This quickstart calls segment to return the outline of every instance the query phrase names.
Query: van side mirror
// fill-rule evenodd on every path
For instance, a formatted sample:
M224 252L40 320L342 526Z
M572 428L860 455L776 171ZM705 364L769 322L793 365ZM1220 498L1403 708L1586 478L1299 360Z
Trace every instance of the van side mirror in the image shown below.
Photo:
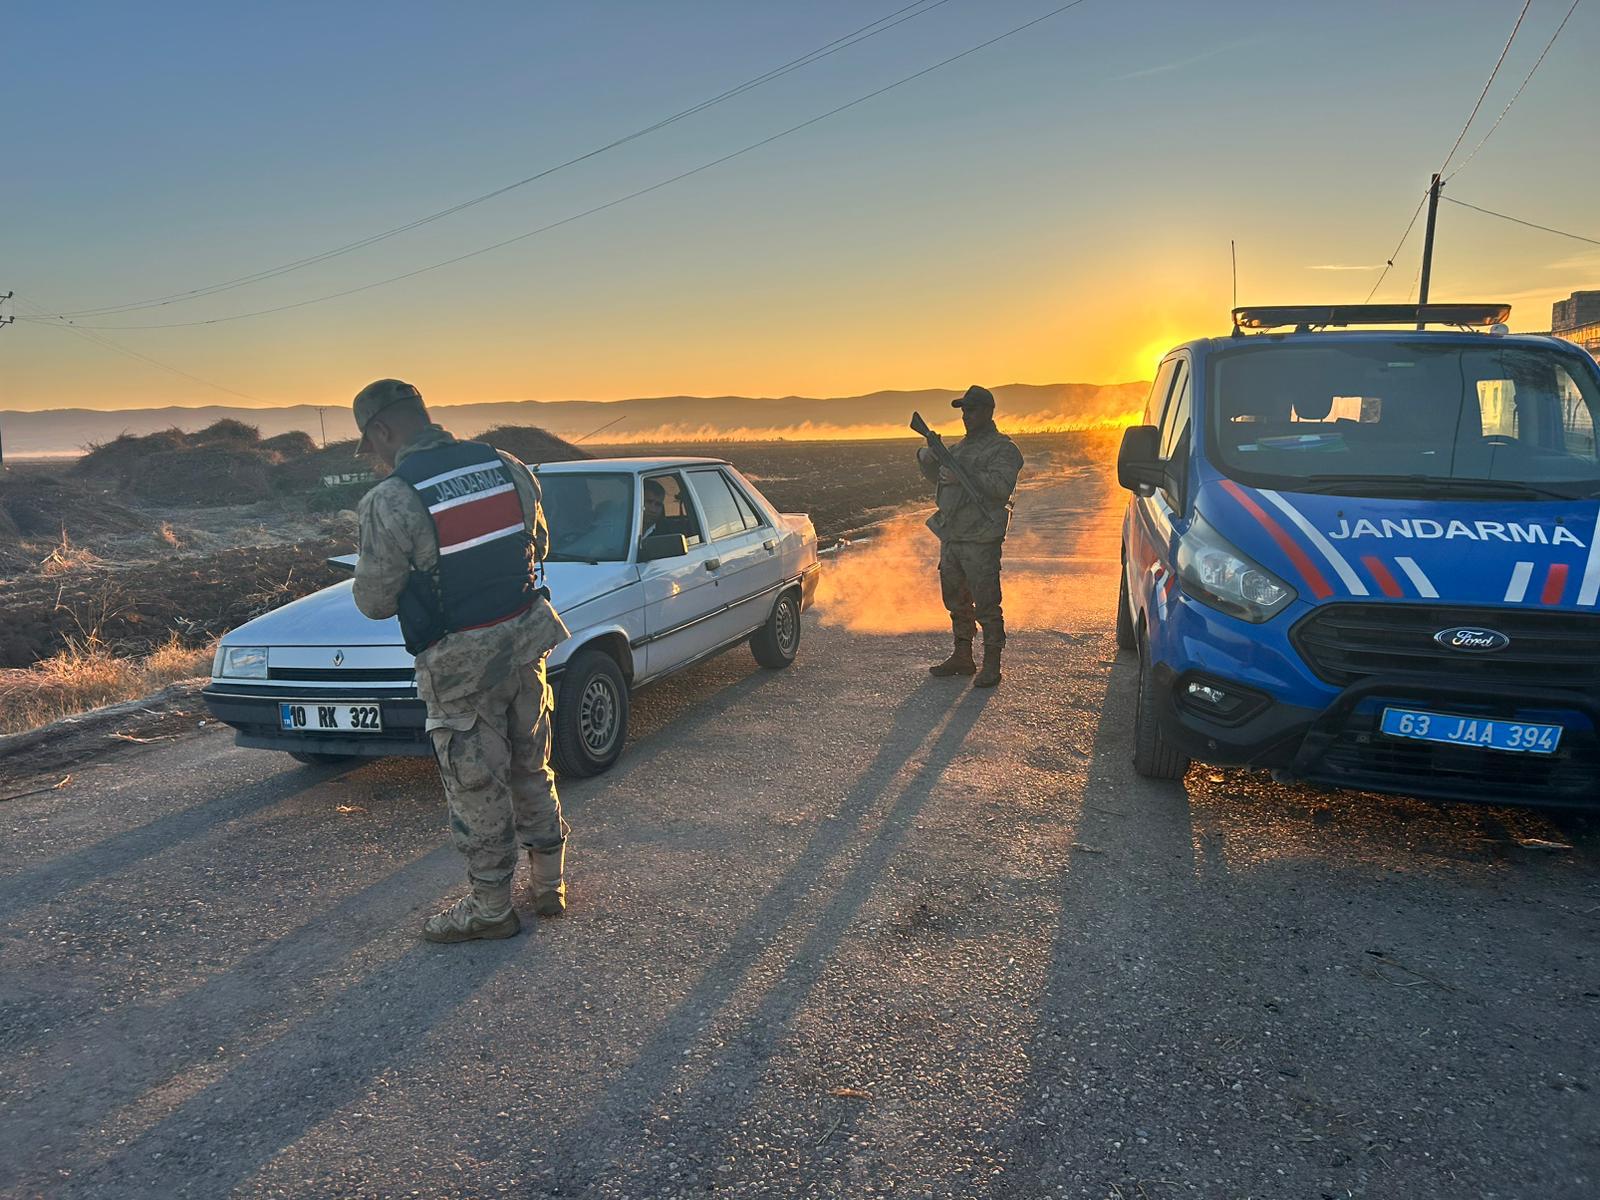
M1117 476L1119 484L1130 491L1161 488L1165 480L1165 465L1159 455L1160 432L1154 425L1140 425L1125 429L1117 461Z
M661 534L642 537L637 558L640 563L688 555L687 538L681 534Z

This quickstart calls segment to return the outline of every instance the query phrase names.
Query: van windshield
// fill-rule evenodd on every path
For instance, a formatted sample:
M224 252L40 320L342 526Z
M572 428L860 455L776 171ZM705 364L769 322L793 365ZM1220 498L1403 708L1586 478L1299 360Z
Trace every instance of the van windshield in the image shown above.
M546 561L626 561L629 555L633 492L633 475L620 473L545 472L538 475L542 493L541 501L552 540Z
M1449 494L1514 499L1600 496L1600 461L1595 432L1600 423L1600 389L1592 371L1563 354L1527 346L1433 342L1417 338L1313 345L1262 344L1221 352L1211 360L1209 457L1224 474L1258 486L1353 495L1404 496Z

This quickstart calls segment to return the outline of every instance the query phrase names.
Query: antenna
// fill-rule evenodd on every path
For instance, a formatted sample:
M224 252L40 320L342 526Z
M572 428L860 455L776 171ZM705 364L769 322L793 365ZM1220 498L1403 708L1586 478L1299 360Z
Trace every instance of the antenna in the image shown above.
M1238 287L1236 242L1230 238L1230 251L1232 262L1232 287L1233 297L1232 308L1238 308Z
M576 439L570 444L575 445L579 444L591 437L627 419L627 413L623 416L619 417Z

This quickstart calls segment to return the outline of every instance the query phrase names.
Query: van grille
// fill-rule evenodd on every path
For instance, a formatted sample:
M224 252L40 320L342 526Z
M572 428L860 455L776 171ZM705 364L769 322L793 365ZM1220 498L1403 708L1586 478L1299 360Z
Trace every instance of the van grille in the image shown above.
M1493 609L1381 603L1338 603L1321 606L1293 627L1290 640L1318 677L1341 688L1373 675L1399 673L1436 676L1470 688L1473 684L1600 690L1600 614L1578 614L1536 609ZM1457 626L1478 626L1499 631L1511 640L1504 650L1474 654L1450 649L1434 642L1434 633Z
M1600 743L1592 733L1569 729L1556 755L1513 753L1389 738L1378 731L1375 714L1354 719L1308 773L1310 779L1333 786L1509 804L1592 804L1600 774Z

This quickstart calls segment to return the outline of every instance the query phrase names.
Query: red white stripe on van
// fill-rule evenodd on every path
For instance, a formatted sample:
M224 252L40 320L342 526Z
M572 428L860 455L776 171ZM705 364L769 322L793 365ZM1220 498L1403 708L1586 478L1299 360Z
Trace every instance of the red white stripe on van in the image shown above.
M1597 514L1595 527L1591 535L1588 556L1576 603L1583 606L1595 606L1600 596L1600 514Z
M1247 491L1232 480L1223 479L1220 484L1264 529L1295 566L1315 599L1322 600L1333 594L1333 589L1316 565L1301 547L1275 519L1263 509ZM1367 594L1365 588L1357 582L1363 596Z
M1328 562L1350 593L1355 596L1368 596L1369 590L1348 562L1323 534L1292 504L1279 493L1269 489L1259 489L1261 495L1286 515L1289 519L1316 548Z

